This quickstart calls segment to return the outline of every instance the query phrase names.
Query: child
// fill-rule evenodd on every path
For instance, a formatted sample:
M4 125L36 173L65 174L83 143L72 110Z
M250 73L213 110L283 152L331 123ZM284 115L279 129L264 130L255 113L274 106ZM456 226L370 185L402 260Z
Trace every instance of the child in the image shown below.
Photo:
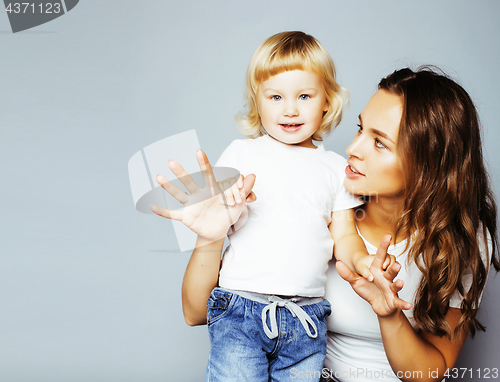
M341 87L336 83L334 65L327 51L314 37L300 32L283 32L267 38L254 53L247 71L247 112L240 120L244 134L254 139L235 140L222 154L216 166L236 168L241 174L256 174L254 190L258 199L246 208L246 222L229 235L230 243L224 255L219 278L219 287L214 289L207 303L207 316L211 345L206 381L278 381L293 380L300 376L318 380L324 363L326 348L326 330L325 317L330 314L330 304L323 298L326 273L334 242L336 258L369 278L366 249L355 228L353 208L362 203L343 188L344 172L347 165L345 158L312 143L321 140L340 122L343 103ZM225 192L229 206L241 203L238 188L233 187ZM153 207L154 212L166 217L170 216Z

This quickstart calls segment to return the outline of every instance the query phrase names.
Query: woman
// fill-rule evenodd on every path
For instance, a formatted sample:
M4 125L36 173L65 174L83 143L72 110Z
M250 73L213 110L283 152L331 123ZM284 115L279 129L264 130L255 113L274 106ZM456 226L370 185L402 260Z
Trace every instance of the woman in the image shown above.
M415 72L404 68L382 80L377 91L361 114L358 134L346 151L349 156L345 188L358 195L373 195L357 213L357 226L371 254L387 232L395 238L388 252L394 255L402 266L398 276L406 283L399 296L414 305L412 310L404 312L390 306L390 295L387 301L375 286L387 287L387 280L379 270L374 284L370 285L341 265L330 267L326 297L332 303L332 315L328 318L329 340L325 374L337 374L341 380L385 380L396 376L404 380L438 380L455 364L468 332L485 329L475 318L491 261L498 271L496 224L496 208L483 164L478 120L475 108L465 90L447 77L426 69ZM353 290L372 304L371 308L363 301L340 279L339 274L351 283Z
M490 264L499 270L496 227L496 208L483 164L478 120L475 108L465 90L445 76L426 69L419 70L401 69L382 80L377 91L360 115L360 130L347 150L349 156L345 186L352 193L368 197L365 204L356 213L358 229L370 253L375 253L377 243L381 244L370 270L375 279L371 282L356 275L340 262L330 267L326 297L332 305L332 314L328 319L329 339L324 374L325 379L345 381L402 380L441 380L448 369L453 367L468 334L485 328L475 319ZM195 205L175 214L165 210L160 215L184 221L185 225L210 221L210 211L219 211L219 224L210 224L210 233L201 234L186 271L183 287L183 308L186 321L192 325L205 323L206 302L212 288L216 286L225 229L236 220L244 206L244 202L229 208L223 216L223 199L213 197L210 206ZM250 176L237 183L242 195L247 196L255 179ZM385 270L382 265L387 251L399 261ZM186 200L186 194L167 183L165 190L178 195L178 200ZM187 175L177 163L170 167L178 177ZM198 153L199 166L210 168L206 157ZM187 190L197 194L197 189L190 183ZM249 202L256 197L250 193Z

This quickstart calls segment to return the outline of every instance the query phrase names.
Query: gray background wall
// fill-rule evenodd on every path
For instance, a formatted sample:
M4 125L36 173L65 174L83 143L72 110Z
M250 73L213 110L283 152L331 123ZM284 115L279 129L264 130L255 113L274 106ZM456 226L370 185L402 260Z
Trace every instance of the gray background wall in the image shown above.
M302 30L317 37L334 57L340 81L351 93L351 109L338 129L326 140L326 147L342 154L354 135L357 116L375 90L378 80L400 66L428 63L438 65L461 82L475 100L484 126L484 148L496 194L500 197L500 135L498 128L500 45L500 1L421 0L417 2L380 0L320 1L162 1L81 1L69 14L26 32L12 34L6 14L0 11L0 158L2 211L0 215L0 381L202 381L209 345L205 327L191 328L182 321L180 287L189 252L179 253L170 221L141 214L134 210L127 172L127 160L141 148L170 135L195 128L202 147L214 161L231 140L241 137L235 128L234 115L242 107L245 69L254 50L263 39L282 30ZM488 331L467 342L456 366L467 368L499 368L500 308L495 302L500 291L500 280L491 278L479 314Z

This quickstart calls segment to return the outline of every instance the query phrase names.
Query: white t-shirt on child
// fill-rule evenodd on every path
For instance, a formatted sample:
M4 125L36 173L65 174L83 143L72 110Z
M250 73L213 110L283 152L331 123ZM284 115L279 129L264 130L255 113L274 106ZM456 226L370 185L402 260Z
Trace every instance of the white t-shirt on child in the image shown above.
M284 144L267 135L254 139L234 140L223 153L215 166L236 168L242 175L255 174L256 180L253 190L258 200L248 205L248 219L241 228L229 235L230 244L224 254L219 283L222 288L278 295L315 297L323 296L328 264L333 252L333 241L328 229L332 211L350 209L363 203L359 199L345 190L343 185L345 176L346 159L333 152L325 150L321 143L316 149Z

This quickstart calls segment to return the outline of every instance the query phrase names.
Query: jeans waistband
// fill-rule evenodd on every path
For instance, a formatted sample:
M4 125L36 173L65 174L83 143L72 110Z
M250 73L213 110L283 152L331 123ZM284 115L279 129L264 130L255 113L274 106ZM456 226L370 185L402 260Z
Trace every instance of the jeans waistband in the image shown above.
M322 302L324 299L321 297L300 297L302 296L290 297L269 295L245 291L239 291L227 290L239 295L244 298L268 305L263 308L261 316L263 328L268 338L273 339L279 336L277 321L277 308L280 307L286 308L292 315L294 317L298 318L309 337L316 338L318 334L317 327L311 317L300 307L302 306L314 304ZM270 324L270 329L267 324L267 316L269 316Z
M243 291L227 289L228 288L221 288L228 291L239 295L243 297L260 303L267 304L271 303L269 299L271 296L278 297L286 301L293 301L296 305L301 306L315 304L324 301L324 297L317 297L295 296L287 296L277 295L263 294L255 292Z

